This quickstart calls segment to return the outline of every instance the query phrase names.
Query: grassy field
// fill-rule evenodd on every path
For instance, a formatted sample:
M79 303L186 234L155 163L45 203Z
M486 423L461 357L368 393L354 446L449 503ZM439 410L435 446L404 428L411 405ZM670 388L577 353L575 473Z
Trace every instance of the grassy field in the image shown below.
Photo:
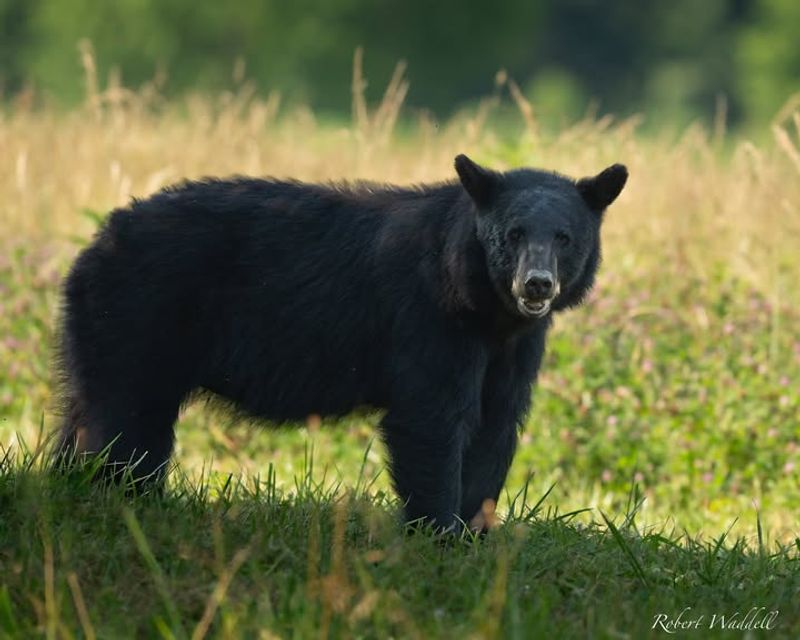
M765 623L764 612L778 610L769 630L750 630L751 638L800 636L800 292L800 112L788 108L751 141L727 133L722 119L709 131L699 126L655 137L637 134L638 121L588 117L554 132L541 131L529 104L513 99L487 101L445 123L411 112L396 124L406 85L396 77L380 107L369 110L355 93L352 124L321 122L308 109L280 109L278 96L257 100L247 87L213 99L196 97L171 105L146 89L135 95L117 86L100 93L90 80L85 108L67 113L15 104L0 115L0 637L451 637L659 637L683 610L683 622L705 616L686 637L730 637L721 622ZM54 426L49 356L59 305L59 280L105 211L183 177L240 173L318 180L359 177L401 183L451 178L453 157L460 151L499 169L526 164L583 176L620 160L631 169L630 184L606 217L602 274L588 305L558 318L502 510L506 522L483 540L443 543L428 536L403 536L373 430L379 416L361 414L335 424L310 422L298 429L257 429L193 405L180 420L175 471L166 497L133 500L86 485L85 474L59 480L43 472L42 444Z

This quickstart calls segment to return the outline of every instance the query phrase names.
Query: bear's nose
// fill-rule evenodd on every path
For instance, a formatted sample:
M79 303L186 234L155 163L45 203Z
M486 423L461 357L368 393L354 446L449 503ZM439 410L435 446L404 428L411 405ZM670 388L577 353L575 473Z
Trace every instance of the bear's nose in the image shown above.
M554 278L551 272L542 270L532 270L527 273L525 284L525 291L526 297L536 300L551 298L553 294L555 285Z

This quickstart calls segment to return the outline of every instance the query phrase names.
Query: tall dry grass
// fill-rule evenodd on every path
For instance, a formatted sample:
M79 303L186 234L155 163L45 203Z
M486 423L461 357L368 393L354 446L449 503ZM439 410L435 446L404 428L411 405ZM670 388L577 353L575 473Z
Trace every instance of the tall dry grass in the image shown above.
M522 164L550 169L576 176L595 172L612 162L626 162L632 174L628 188L609 215L606 227L606 257L611 269L656 269L666 279L688 274L707 275L721 263L775 300L797 302L796 285L800 231L800 110L785 109L771 127L771 136L759 144L725 133L723 109L712 133L695 124L676 138L638 135L639 117L617 122L612 117L588 117L552 135L541 134L534 106L528 103L513 80L499 73L496 94L446 123L437 123L429 114L404 114L408 124L400 135L395 128L408 87L400 64L389 82L383 100L372 109L365 103L360 51L355 54L352 122L339 125L319 121L309 108L281 109L279 93L259 96L248 83L218 96L190 96L176 103L164 103L154 84L132 93L112 78L101 90L90 48L82 49L87 97L83 107L66 113L53 110L9 106L0 116L0 215L3 239L28 238L57 241L66 234L87 234L93 224L80 213L86 209L102 212L184 178L236 174L289 176L305 180L364 179L402 183L453 178L452 158L462 151L501 169ZM518 137L497 134L492 118L504 94L519 107Z

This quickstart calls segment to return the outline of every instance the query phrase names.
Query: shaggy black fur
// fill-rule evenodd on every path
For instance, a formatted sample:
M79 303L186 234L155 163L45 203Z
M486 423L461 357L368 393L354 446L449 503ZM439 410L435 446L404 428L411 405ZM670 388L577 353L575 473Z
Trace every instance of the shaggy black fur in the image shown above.
M332 186L244 178L183 183L112 213L92 244L80 254L66 281L61 346L67 414L60 443L63 451L96 452L110 445L110 465L138 460L135 476L161 475L174 445L173 426L182 404L200 389L222 397L247 414L277 422L301 421L311 414L343 416L361 404L386 410L380 427L390 456L389 467L408 520L422 519L444 529L473 518L487 499L496 500L504 482L543 353L551 313L578 303L591 286L599 259L599 234L602 212L620 193L628 173L618 164L595 177L579 181L528 169L496 174L460 155L455 161L460 181L409 188L363 184Z

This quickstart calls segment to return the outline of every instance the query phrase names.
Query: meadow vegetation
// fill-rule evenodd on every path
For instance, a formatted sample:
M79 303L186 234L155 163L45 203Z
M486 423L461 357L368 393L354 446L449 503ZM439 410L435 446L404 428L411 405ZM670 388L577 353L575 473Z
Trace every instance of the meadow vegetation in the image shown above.
M0 111L0 627L0 637L240 636L493 636L645 637L657 613L730 614L756 607L781 610L771 637L795 637L800 630L797 514L800 503L800 100L791 101L753 141L727 131L722 112L711 130L698 125L664 135L640 134L640 118L587 117L554 131L539 126L535 111L512 81L500 75L495 96L441 124L424 113L400 111L407 86L399 70L379 105L366 105L359 74L355 75L352 122L320 121L309 108L281 109L279 96L258 97L246 83L230 93L163 101L154 88L98 87L87 57L87 100L69 113L14 104ZM59 310L59 283L72 259L109 209L183 178L237 174L289 176L305 180L357 179L407 183L452 179L452 159L460 151L494 167L536 166L576 176L592 174L615 161L627 163L632 178L604 225L604 261L596 288L586 306L558 317L500 515L508 521L482 540L444 545L428 536L403 537L374 428L380 416L364 413L333 424L312 417L298 429L256 428L199 405L188 407L178 426L177 465L166 497L131 499L87 485L88 470L63 480L44 474L43 447L56 422L50 357Z

